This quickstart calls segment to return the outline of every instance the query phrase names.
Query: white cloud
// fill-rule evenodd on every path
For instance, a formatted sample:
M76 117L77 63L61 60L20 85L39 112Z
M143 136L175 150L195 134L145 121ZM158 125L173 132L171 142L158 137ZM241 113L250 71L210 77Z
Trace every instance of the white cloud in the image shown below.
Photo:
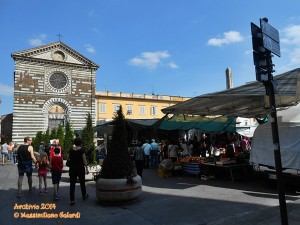
M29 40L29 44L32 46L36 47L39 46L44 45L43 40L45 40L47 36L46 34L39 34L41 35L37 35L39 36L35 38L30 38Z
M173 69L177 69L178 67L178 65L176 63L172 62L171 61L168 65L169 67Z
M230 44L238 42L242 42L244 39L244 37L239 33L241 32L235 31L231 31L227 32L224 32L222 38L213 38L208 40L208 45L213 46L221 46Z
M297 48L293 50L290 55L290 60L292 65L296 64L300 65L300 48Z
M282 43L284 47L282 50L283 53L283 51L288 54L289 58L289 63L288 63L290 67L295 67L293 66L298 65L299 67L300 61L300 25L289 25L289 26L280 31L281 36L280 41Z
M248 55L253 54L253 50L247 50L246 52L245 50L245 55Z
M164 60L171 57L171 55L167 52L169 51L157 51L155 52L145 52L141 53L141 55L137 57L135 57L129 60L129 63L134 66L144 67L148 69L155 69L160 65L165 65ZM178 66L173 62L172 62L165 64L171 68L178 68Z
M300 25L292 25L282 30L283 37L280 41L283 43L288 44L300 46Z
M47 35L45 34L41 34L38 36L42 39L46 39Z
M35 46L39 46L43 45L43 44L42 40L38 39L30 39L29 41L30 45Z
M7 96L13 96L14 90L14 88L0 83L0 91L1 89L0 95Z
M90 44L86 44L85 46L87 51L90 53L94 54L96 51L94 47Z

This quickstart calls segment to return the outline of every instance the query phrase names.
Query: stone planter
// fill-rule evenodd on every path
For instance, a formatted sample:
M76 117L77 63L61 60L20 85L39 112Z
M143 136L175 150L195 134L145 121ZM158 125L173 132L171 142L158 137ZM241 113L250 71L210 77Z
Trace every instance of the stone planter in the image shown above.
M63 160L63 167L62 172L65 173L69 171L69 167L66 166L66 161L68 160Z
M101 169L101 166L100 165L96 165L94 166L88 166L89 173L88 175L87 173L85 177L86 181L94 180L94 177L98 175Z
M94 180L94 177L99 174L100 170L101 170L101 166L100 165L97 165L93 166L88 166L89 174L86 174L85 176L85 180L88 181ZM63 160L63 167L62 172L64 173L68 173L69 171L69 167L66 166L66 160Z
M131 201L139 197L139 196L142 192L142 181L140 176L136 176L132 179L137 182L133 184L127 184L127 179L107 179L101 178L97 179L96 184L96 195L99 201L105 203L111 203L126 202Z

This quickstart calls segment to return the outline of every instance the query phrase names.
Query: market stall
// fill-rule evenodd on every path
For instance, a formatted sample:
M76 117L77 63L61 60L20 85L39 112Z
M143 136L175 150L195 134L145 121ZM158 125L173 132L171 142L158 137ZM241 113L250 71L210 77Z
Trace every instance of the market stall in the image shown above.
M248 154L243 153L238 155L234 158L229 158L221 155L217 156L201 157L189 157L181 158L179 161L182 167L182 171L187 174L191 174L196 175L200 178L205 180L215 178L229 178L233 183L233 181L246 178L249 174L249 170L251 170L251 167L248 162L249 158Z
M205 140L206 144L205 150L204 148L200 149L201 153L196 150L192 153L192 156L185 156L181 155L179 158L179 161L182 167L182 172L189 174L200 176L204 179L208 179L206 178L215 176L212 174L207 174L208 169L202 165L206 163L210 163L216 165L220 168L223 166L227 168L229 166L226 164L237 164L234 157L238 155L238 151L232 148L232 153L230 157L234 158L234 159L229 158L229 149L226 153L225 145L229 143L228 139L221 144L216 142L221 141L216 138L216 134L231 134L228 136L233 136L236 132L236 117L232 116L210 116L212 117L196 115L198 116L178 115L176 114L171 117L165 117L161 122L159 129L168 130L180 130L187 131L193 129L199 130L202 134L206 134L210 136L210 138ZM197 145L203 144L203 139L193 143L195 144L194 148L197 149ZM229 169L229 170L233 177L233 169ZM203 154L203 149L207 153ZM220 146L215 146L218 144Z
M199 116L206 116L210 117L223 115L221 116L229 118L231 116L236 117L255 118L259 121L267 116L270 110L269 98L266 94L265 86L260 82L254 81L238 87L212 93L201 95L170 107L161 110L166 114L177 114ZM300 69L298 68L293 70L273 77L273 82L276 86L275 99L277 108L283 108L297 104L300 99L300 87L299 83L300 77ZM202 169L206 173L216 173L219 171L227 171L232 181L236 180L238 178L247 176L247 171L249 167L249 163L245 160L242 162L236 161L237 162L230 161L230 163L218 162L208 162L200 163L200 174ZM251 137L252 133L250 129L246 136ZM244 133L249 130L245 129L246 130L240 130L239 133Z
M229 177L233 183L236 180L244 179L248 177L249 173L249 169L251 169L251 166L247 163L236 163L235 160L228 160L230 162L226 163L223 162L227 162L226 161L218 163L206 162L201 165L202 170L203 168L203 173L204 177L214 176L215 177L222 177L224 178Z
M181 159L180 162L182 166L182 171L188 174L191 174L199 176L202 174L204 173L202 172L204 171L200 170L200 164L204 163L205 162L205 158L199 157L186 157Z

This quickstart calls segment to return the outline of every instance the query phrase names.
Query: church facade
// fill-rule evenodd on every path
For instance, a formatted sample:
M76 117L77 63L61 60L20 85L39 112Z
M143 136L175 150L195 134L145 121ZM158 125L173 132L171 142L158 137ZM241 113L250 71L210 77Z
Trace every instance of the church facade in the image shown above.
M87 113L91 113L92 120L95 125L95 94L96 72L99 66L62 42L59 41L32 49L16 52L11 55L15 62L14 81L14 106L13 115L12 142L22 143L25 136L35 136L38 131L44 132L49 128L50 130L60 124L65 125L66 121L70 121L74 130L80 130L85 126Z

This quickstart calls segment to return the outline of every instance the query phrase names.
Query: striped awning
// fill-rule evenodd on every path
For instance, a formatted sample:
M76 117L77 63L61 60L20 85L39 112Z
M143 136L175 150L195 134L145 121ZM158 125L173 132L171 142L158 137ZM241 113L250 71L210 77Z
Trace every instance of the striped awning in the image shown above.
M265 117L269 112L269 98L266 94L265 86L261 82L255 81L257 82L252 82L245 85L217 92L201 95L162 110L163 113L168 114L172 114L205 115L230 115L249 118L258 117ZM275 85L276 94L275 92L276 106L279 108L285 107L297 104L300 99L300 68L273 77Z

